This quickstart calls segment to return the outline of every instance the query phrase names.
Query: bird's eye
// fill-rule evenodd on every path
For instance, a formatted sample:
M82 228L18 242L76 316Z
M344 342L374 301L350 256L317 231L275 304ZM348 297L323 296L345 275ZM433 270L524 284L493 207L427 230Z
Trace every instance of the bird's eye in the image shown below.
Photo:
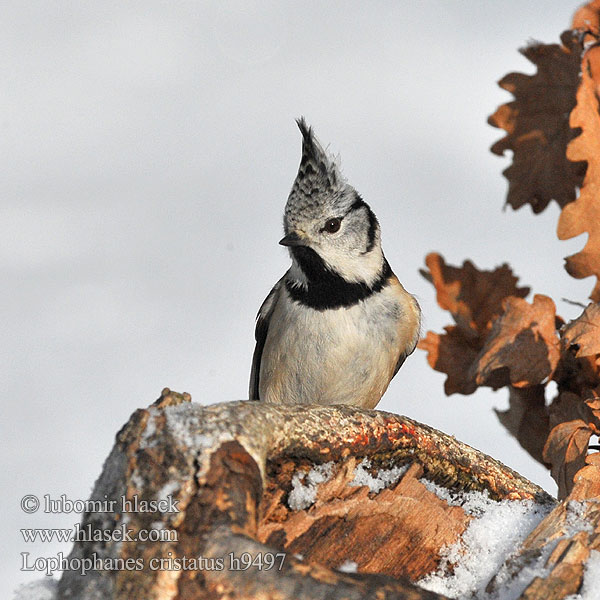
M333 233L337 232L340 228L341 224L341 219L337 218L332 218L327 221L324 226L323 231L325 231L329 233Z

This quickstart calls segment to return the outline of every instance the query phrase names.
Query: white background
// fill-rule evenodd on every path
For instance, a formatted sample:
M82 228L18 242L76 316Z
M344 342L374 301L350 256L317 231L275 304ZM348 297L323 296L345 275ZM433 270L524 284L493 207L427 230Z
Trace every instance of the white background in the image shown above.
M406 288L418 297L425 315L425 329L440 330L451 318L436 306L433 287L417 273L429 251L440 251L452 265L469 258L488 270L507 260L526 286L555 298L561 316L573 319L580 311L560 298L585 301L593 283L573 281L562 268L562 258L584 246L584 239L558 242L555 232L559 211L555 203L540 216L503 209L507 184L500 172L510 161L493 156L488 147L503 134L486 124L487 116L510 97L494 83L509 70L534 71L516 51L531 38L554 43L577 5L557 0L504 1L278 2L3 2L0 20L0 145L3 165L0 181L0 270L2 277L2 394L4 578L10 585L38 578L38 573L20 573L20 552L29 551L33 558L69 551L69 546L23 543L20 527L71 527L80 515L25 515L18 506L24 493L86 499L118 432L133 410L151 403L165 386L191 393L195 402L210 403L246 398L256 310L288 265L286 250L280 246L282 211L300 159L301 138L293 119L304 114L325 146L341 155L344 174L370 204L381 222L385 255ZM392 383L379 408L405 414L439 428L491 454L554 493L552 480L499 425L491 407L506 408L507 392L445 397L442 387L445 376L431 370L422 351L415 352Z

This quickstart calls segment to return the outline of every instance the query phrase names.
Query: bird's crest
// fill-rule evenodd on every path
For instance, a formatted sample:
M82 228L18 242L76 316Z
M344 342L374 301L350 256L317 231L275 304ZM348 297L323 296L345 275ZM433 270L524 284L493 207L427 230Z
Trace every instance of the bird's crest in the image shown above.
M312 129L305 121L304 117L300 117L296 121L303 137L302 152L302 156L298 174L298 178L303 177L309 177L313 175L317 175L324 180L323 183L326 181L329 187L333 187L337 185L342 178L337 165L335 159L326 152L316 138Z
M325 202L329 203L339 201L349 187L338 166L338 161L323 148L315 136L311 127L307 126L306 120L302 117L296 120L303 137L302 156L297 175L291 190L286 206L284 224L286 230L297 221L310 215L319 214Z

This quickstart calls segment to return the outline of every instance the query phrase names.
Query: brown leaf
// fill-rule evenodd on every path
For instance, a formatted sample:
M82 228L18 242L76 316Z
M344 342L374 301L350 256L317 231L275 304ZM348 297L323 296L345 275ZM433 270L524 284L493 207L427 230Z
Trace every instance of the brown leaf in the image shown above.
M496 388L511 384L516 387L523 387L540 384L552 374L560 358L560 348L555 326L555 305L551 299L542 295L536 295L532 304L520 298L509 297L504 301L505 313L494 321L492 330L478 360L472 367L477 384L490 386Z
M584 55L581 68L582 74L581 84L577 93L577 105L572 112L570 122L572 127L582 128L581 134L570 143L567 149L567 157L572 161L587 161L588 166L578 200L563 209L559 219L557 234L562 241L588 232L587 242L580 252L567 258L565 267L569 274L578 279L594 275L598 279L590 297L594 302L600 301L600 46L595 46Z
M545 405L545 390L543 385L537 385L525 388L517 388L510 386L509 391L509 409L505 411L494 410L501 423L517 440L522 447L538 462L545 464L543 457L543 449L549 433L549 425L548 416Z
M596 452L587 456L585 460L585 466L577 472L574 478L574 486L569 498L577 501L591 500L592 499L596 501L600 495L600 453Z
M447 374L447 378L444 384L444 390L447 396L457 392L466 395L472 394L477 387L473 376L469 374L473 362L478 354L478 348L474 348L463 335L457 326L446 326L446 334L438 334L430 331L418 344L419 348L428 352L428 362L433 369Z
M587 423L595 419L591 407L578 395L569 391L560 393L549 408L549 420L551 429L562 423L575 420L582 420Z
M585 164L569 162L565 155L565 149L575 134L569 127L568 116L575 105L575 95L579 80L581 45L577 37L572 32L566 31L561 36L562 45L534 43L521 50L522 54L537 66L537 72L531 76L518 73L510 73L500 80L499 86L513 94L515 100L500 106L488 120L489 124L505 130L508 134L492 146L491 151L502 156L507 149L513 151L513 163L503 172L509 183L507 201L515 210L528 203L536 214L543 211L553 198L562 207L575 200L575 189L580 186L585 169Z
M600 424L600 398L598 394L599 390L586 390L584 398L570 392L561 392L549 408L549 421L551 432L546 446L544 450L544 459L551 460L546 452L550 444L554 443L555 451L552 457L552 475L559 485L559 492L565 495L570 491L574 476L583 465L588 449L589 440L592 434L598 435ZM561 441L560 435L570 432L574 435L570 439ZM579 429L575 427L574 423L578 424ZM555 435L553 442L550 439Z
M584 394L585 403L587 407L590 411L592 415L589 421L593 422L600 430L600 385L597 389L587 390Z
M562 347L561 359L553 375L553 380L557 383L559 390L572 392L582 397L586 390L595 388L600 385L600 355L593 355L576 358L575 353L576 346L568 347L563 342Z
M600 354L600 303L590 303L586 308L581 315L562 328L561 332L561 336L565 343L570 346L577 346L575 357L580 357Z
M421 274L435 286L437 293L437 301L440 306L451 313L465 339L475 339L486 333L490 326L490 321L503 312L502 301L509 296L525 297L529 292L529 287L517 287L518 277L514 276L509 266L504 264L492 271L479 270L471 261L466 260L460 268L446 264L442 256L436 253L431 253L425 258L429 272L421 269Z
M598 35L600 28L600 0L593 0L590 2L580 7L574 14L572 22L572 29L575 29L592 32L593 34ZM588 36L588 40L593 40L593 36Z
M558 499L564 499L572 489L574 476L585 464L585 460L592 431L586 422L580 419L562 423L553 428L544 447L543 455L546 462L551 463L551 473L558 486Z

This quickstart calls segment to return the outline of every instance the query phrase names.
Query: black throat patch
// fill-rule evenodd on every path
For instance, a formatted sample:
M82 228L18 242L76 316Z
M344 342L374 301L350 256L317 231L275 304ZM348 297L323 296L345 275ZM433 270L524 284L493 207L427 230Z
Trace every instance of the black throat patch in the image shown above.
M295 246L290 249L294 258L299 265L307 279L309 285L305 286L294 285L287 277L285 281L286 288L293 300L319 311L351 306L379 291L388 284L393 273L386 259L384 260L381 272L377 280L370 286L364 283L354 283L346 281L343 277L329 269L318 254L313 250L304 246Z

